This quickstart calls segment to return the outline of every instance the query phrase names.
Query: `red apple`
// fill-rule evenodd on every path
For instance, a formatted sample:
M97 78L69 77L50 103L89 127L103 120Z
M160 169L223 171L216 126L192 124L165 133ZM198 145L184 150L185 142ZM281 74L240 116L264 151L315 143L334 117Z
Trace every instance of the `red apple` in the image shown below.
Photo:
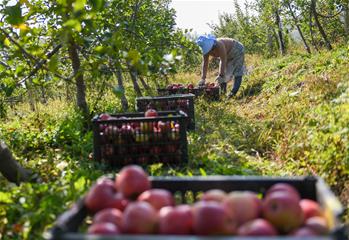
M151 188L151 184L148 178L148 176L146 172L140 167L136 165L129 165L127 166L122 168L119 175L116 179L116 189L122 193L125 197L132 198L136 197L143 192Z
M223 202L223 206L224 206L231 220L235 222L239 226L253 219L257 218L261 215L262 203L258 196L254 192L246 191L233 191L227 195Z
M300 237L308 237L315 236L319 235L317 234L311 229L307 227L301 227L303 228L295 229L292 233L291 231L290 235Z
M92 186L90 190L87 194L85 198L84 202L86 206L90 211L95 212L99 211L106 208L116 208L122 211L128 205L128 200L124 198L124 196L116 191L114 182L111 179L103 178L98 180L96 184Z
M180 205L175 207L169 206L164 207L160 209L159 216L159 233L162 234L167 234L184 235L188 235L192 233L193 223L193 215L191 206L187 205Z
M278 234L277 231L272 224L267 221L267 220L258 218L260 219L255 219L248 222L239 227L238 231L238 235L243 236L275 236Z
M159 155L162 151L161 147L159 146L154 146L150 148L150 153L154 155Z
M235 225L230 225L231 223L227 214L222 204L216 202L210 201L204 202L206 201L201 201L194 204L193 209L193 229L195 234L202 235L219 235L232 234L235 230Z
M117 226L111 223L107 222L102 222L104 223L98 223L90 225L87 231L89 235L90 234L107 235L116 235L120 234L120 231Z
M323 216L323 213L321 208L319 204L315 201L308 199L303 199L300 201L300 205L303 211L306 220L307 219L311 217L318 216Z
M270 194L273 192L281 191L285 191L289 193L290 194L295 195L293 196L297 197L298 201L300 201L301 197L297 189L291 185L286 183L276 183L278 184L274 184L271 188L270 187L266 193L266 197L269 193Z
M144 116L145 114L145 117L157 117L158 116L158 112L154 109L149 109L145 112Z
M150 162L150 158L147 156L141 156L137 158L137 163L142 164L146 164Z
M112 117L110 115L106 113L103 113L99 115L99 119L105 121L103 120L108 120Z
M121 226L122 218L122 213L119 209L111 208L106 208L108 209L104 209L96 213L93 218L93 224L107 222L115 224L120 230Z
M192 84L188 84L187 88L189 89L193 89L194 87L194 85Z
M166 124L166 123L162 121L158 121L157 128L161 130L161 132L166 133L164 132L168 131L169 127L168 129L168 124Z
M122 228L125 233L134 234L150 234L155 233L157 229L158 219L157 211L152 207L152 205L147 202L133 202L128 205L123 214L122 224Z
M323 217L318 216L314 216L307 219L304 225L305 227L309 228L319 235L325 235L329 233L329 228L326 219Z
M175 200L172 194L172 193L167 190L163 189L149 189L141 194L138 198L138 201L144 201L150 203L156 210L160 210L162 207L169 206L174 206L175 204Z
M286 191L277 191L269 194L264 198L263 203L263 214L264 218L273 224L279 231L283 233L287 233L292 231L296 229L302 225L304 221L304 215L299 203L298 198Z
M227 195L223 190L217 189L211 189L213 190L209 190L203 193L202 197L201 195L201 200L204 201L210 201L223 202Z

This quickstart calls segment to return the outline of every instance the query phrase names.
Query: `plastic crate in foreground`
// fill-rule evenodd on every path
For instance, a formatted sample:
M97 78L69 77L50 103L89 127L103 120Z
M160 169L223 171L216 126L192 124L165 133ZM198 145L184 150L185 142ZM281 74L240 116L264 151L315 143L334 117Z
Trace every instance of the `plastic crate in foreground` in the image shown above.
M258 237L218 236L208 236L208 237L189 235L185 236L173 235L128 235L106 236L94 236L79 232L79 228L84 222L88 215L87 210L83 203L83 199L80 199L72 208L61 215L56 222L52 230L52 240L93 240L149 240L153 239L158 240L172 240L177 239L200 240L210 240L214 239L223 240L287 240L342 240L347 239L344 226L340 221L340 216L343 212L343 208L339 201L331 191L327 185L321 178L315 177L294 177L290 178L282 177L236 176L210 176L206 177L188 177L184 178L174 177L152 177L152 188L162 188L171 191L175 196L178 202L176 203L184 203L196 198L199 193L212 189L221 189L227 192L234 191L248 190L257 192L263 195L273 184L280 183L288 183L295 187L299 192L302 198L306 198L314 200L320 203L325 212L332 233L326 236L306 237L279 236L273 237Z

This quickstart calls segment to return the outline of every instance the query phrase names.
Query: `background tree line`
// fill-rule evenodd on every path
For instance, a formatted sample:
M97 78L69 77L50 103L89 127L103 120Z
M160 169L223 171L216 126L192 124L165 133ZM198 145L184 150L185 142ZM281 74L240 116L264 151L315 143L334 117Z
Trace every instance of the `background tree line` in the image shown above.
M324 48L331 50L335 44L347 42L349 34L349 0L280 0L274 1L264 0L248 1L242 6L235 0L234 5L235 12L232 14L225 13L219 16L219 23L211 26L214 32L218 36L223 36L235 38L241 41L246 47L247 52L273 56L279 53L283 55L295 44L301 43L304 47L304 50L309 54Z
M186 36L186 32L175 29L175 11L169 7L170 0L61 0L54 1L44 0L22 0L13 5L13 1L5 0L0 5L0 80L0 111L3 118L6 114L6 109L10 103L20 99L30 102L31 108L35 111L35 105L37 101L45 102L50 98L62 98L68 101L75 100L77 108L86 116L91 116L102 96L112 89L121 100L123 110L128 110L129 102L125 95L125 88L130 85L137 96L141 96L147 91L151 91L150 84L157 86L164 85L170 74L174 74L179 68L188 69L192 60L192 56L198 49Z

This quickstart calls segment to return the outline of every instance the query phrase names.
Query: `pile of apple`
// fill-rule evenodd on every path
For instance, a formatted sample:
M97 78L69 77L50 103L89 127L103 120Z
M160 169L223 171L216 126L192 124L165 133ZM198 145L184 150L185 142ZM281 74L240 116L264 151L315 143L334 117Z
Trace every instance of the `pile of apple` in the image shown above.
M303 237L324 235L328 234L329 230L323 211L317 202L309 199L302 199L296 189L290 185L283 183L278 183L269 188L262 200L258 194L250 191L234 191L227 193L218 189L213 189L203 193L198 201L193 204L184 204L176 205L174 197L168 190L152 188L148 176L141 167L134 165L128 165L121 170L115 181L105 178L99 179L95 185L89 191L84 200L85 205L94 218L87 230L88 234L103 234L107 235L120 234L154 234L177 235L227 235L250 236L265 236L288 235Z
M178 83L180 84L172 83L174 84L170 84L165 88L168 90L175 90L173 91L180 89L187 89L189 90L194 89L194 85L191 83L186 85L182 84Z
M159 113L153 109L149 109L144 114L145 118L154 118L154 121L142 121L138 120L133 122L112 122L116 119L128 119L125 117L121 117L117 118L108 114L102 114L99 116L99 120L106 121L99 124L100 133L101 153L103 159L115 159L124 164L136 163L143 164L156 161L166 162L180 161L180 124L176 121L167 121L155 120Z
M138 106L138 110L145 111L149 109L155 109L159 111L172 111L181 110L186 113L188 114L189 110L189 100L187 99L158 99L154 100L145 100L139 101L137 102Z

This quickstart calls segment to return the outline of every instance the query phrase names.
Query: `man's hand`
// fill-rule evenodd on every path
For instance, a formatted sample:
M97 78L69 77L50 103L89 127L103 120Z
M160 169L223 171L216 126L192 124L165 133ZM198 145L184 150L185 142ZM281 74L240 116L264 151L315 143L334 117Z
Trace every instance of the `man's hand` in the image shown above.
M198 83L198 86L204 86L205 84L205 79L201 79Z
M225 82L224 76L223 78L220 74L218 77L217 75L217 78L214 80L219 83L217 84L221 84Z

